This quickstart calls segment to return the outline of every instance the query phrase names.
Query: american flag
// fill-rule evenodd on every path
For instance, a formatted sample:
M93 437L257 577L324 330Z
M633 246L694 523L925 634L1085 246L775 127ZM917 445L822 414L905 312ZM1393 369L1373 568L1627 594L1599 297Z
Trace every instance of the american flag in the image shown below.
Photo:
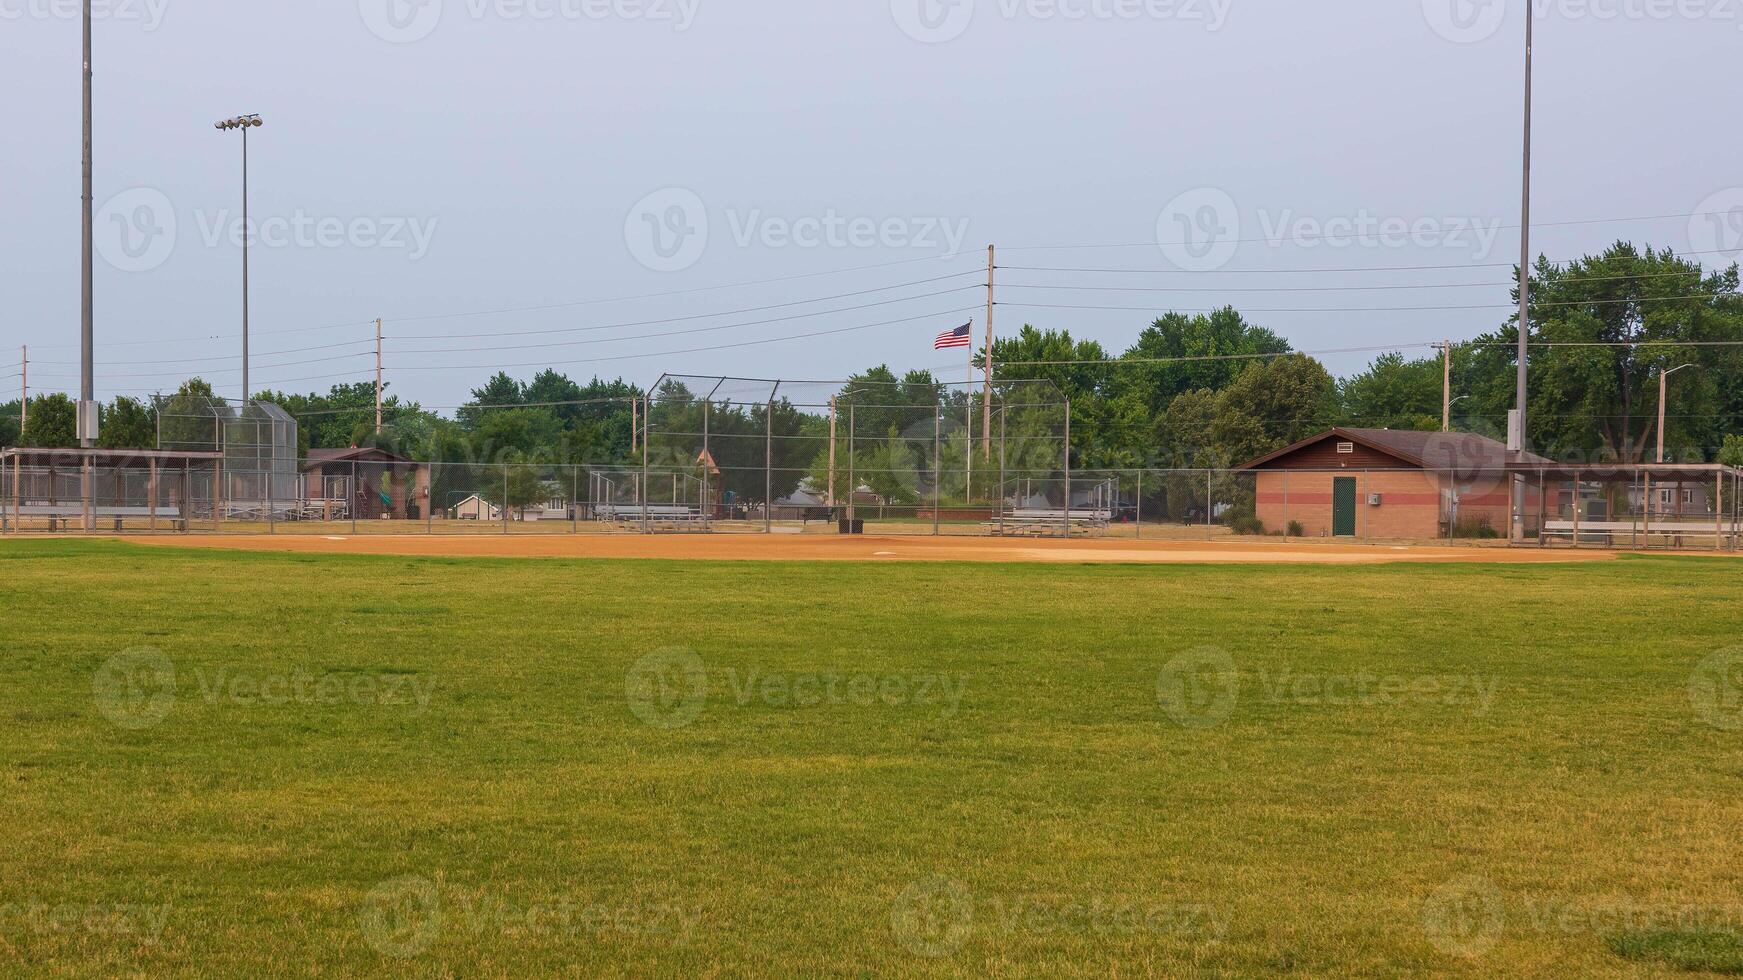
M952 348L970 348L973 343L971 332L974 321L970 321L962 326L939 334L935 340L934 345L934 350L940 350Z

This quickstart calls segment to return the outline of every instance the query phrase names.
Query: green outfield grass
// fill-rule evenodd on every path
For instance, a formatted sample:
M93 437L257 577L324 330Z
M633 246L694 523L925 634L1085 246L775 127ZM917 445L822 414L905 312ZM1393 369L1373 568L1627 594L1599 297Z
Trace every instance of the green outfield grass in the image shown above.
M0 798L0 972L75 975L881 975L1672 975L1743 970L1743 566L1723 559L1649 558L1560 566L1169 567L458 560L197 552L106 542L0 542L4 794Z

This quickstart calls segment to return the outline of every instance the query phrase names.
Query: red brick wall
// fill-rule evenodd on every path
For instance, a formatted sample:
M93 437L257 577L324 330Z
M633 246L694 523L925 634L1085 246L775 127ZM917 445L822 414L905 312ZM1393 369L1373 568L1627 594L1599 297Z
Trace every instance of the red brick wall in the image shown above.
M1283 531L1291 520L1301 523L1305 537L1331 537L1333 525L1333 479L1340 477L1354 478L1357 486L1356 538L1430 539L1445 536L1441 526L1442 475L1418 470L1318 472L1261 470L1257 472L1257 515L1268 531ZM1484 517L1498 534L1506 536L1510 518L1510 481L1504 476L1484 477L1458 487L1460 522L1474 522ZM1538 495L1535 486L1527 486L1527 525L1534 525ZM1383 500L1378 507L1368 505L1368 496L1378 492Z

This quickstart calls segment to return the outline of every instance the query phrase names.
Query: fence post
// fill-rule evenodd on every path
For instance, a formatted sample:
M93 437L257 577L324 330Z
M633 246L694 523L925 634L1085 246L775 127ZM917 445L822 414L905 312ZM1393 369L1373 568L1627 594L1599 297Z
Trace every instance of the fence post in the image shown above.
M507 535L510 531L509 521L510 517L509 495L510 491L509 463L502 463L503 490L501 509L503 534Z
M348 498L347 509L350 516L351 531L354 536L357 531L357 514L360 497L358 478L358 464L356 460L351 461L351 477L347 487L347 494Z
M1143 491L1143 478L1144 472L1141 468L1137 473L1137 483L1135 522L1136 540L1142 540L1142 525L1143 513L1142 509Z
M773 390L766 409L765 426L765 500L764 504L765 526L765 533L772 533L772 444ZM774 389L778 390L778 381Z
M933 534L937 537L941 532L940 510L941 506L941 461L939 441L941 429L940 416L941 406L935 396L934 413L934 433L932 479L934 492L933 497L934 523Z
M1068 397L1065 402L1064 442L1063 455L1064 493L1064 535L1068 541L1071 534L1071 461L1070 457L1071 441L1071 405Z
M578 534L578 520L580 507L579 494L579 467L571 465L571 492L569 500L569 508L571 512L571 534Z

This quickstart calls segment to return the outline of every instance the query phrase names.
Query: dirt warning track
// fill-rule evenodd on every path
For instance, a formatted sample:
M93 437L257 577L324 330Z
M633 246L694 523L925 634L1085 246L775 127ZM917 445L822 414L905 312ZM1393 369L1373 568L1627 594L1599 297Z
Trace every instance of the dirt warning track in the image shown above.
M1061 540L899 535L889 536L784 535L393 535L170 536L130 539L147 546L314 553L449 557L485 557L750 561L965 561L972 562L1152 564L1161 563L1223 563L1356 565L1403 562L1430 563L1536 563L1610 560L1615 553L1599 551L1543 551L1532 549L1291 543L1264 540L1204 542L1085 539Z

